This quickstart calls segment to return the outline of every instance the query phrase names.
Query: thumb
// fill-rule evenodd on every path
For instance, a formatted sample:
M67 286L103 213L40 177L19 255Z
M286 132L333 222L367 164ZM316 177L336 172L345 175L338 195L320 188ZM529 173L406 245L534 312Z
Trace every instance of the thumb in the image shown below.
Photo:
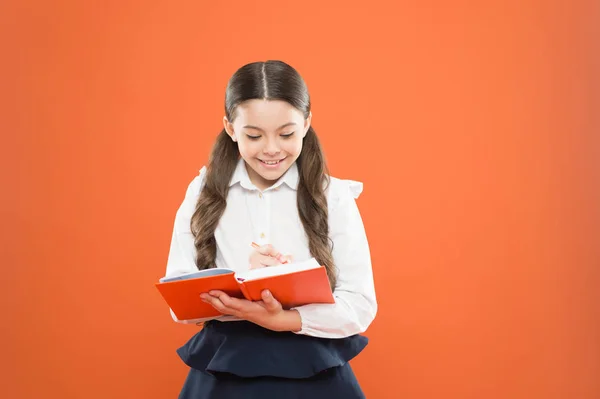
M263 290L261 294L264 303L266 308L271 311L278 310L281 306L279 302L275 299L269 290Z

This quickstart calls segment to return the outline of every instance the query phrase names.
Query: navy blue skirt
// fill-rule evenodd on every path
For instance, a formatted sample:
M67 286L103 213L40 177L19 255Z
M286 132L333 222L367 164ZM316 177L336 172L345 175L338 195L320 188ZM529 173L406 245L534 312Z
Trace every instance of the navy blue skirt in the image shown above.
M298 399L302 398L319 399L342 398L346 399L365 398L357 380L348 362L362 351L369 341L365 336L357 335L341 339L328 339L313 337L286 332L275 332L245 321L234 321L228 322L210 321L184 345L177 350L178 355L190 369L178 399L226 399L253 398L268 399L272 398Z

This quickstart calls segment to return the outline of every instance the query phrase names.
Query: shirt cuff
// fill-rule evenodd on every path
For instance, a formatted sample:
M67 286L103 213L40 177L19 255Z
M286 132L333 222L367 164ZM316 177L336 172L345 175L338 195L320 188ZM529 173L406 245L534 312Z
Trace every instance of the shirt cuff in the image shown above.
M300 314L301 322L301 329L298 331L294 331L295 334L326 338L344 338L354 334L350 333L343 328L329 328L324 326L322 322L324 318L328 318L327 314L331 312L335 312L335 308L338 304L310 304L293 308L295 310Z

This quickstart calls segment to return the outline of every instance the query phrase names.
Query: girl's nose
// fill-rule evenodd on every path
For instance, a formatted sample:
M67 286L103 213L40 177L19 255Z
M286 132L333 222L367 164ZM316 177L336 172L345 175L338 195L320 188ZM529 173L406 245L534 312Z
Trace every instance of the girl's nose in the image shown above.
M264 153L267 154L276 154L280 151L279 147L275 141L268 141L263 150Z

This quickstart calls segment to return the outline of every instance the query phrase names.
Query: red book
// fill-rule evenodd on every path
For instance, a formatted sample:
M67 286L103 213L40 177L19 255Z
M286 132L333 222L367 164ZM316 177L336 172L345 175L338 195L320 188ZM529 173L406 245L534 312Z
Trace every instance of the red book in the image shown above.
M237 273L230 269L220 268L207 269L178 276L161 278L155 285L167 304L174 313L178 320L189 320L219 317L220 313L210 305L201 300L200 294L215 290L221 290L233 297L257 301L261 300L261 292L266 289L270 290L275 299L279 301L285 309L312 303L335 303L325 268L317 263L314 258L308 261L262 268Z

